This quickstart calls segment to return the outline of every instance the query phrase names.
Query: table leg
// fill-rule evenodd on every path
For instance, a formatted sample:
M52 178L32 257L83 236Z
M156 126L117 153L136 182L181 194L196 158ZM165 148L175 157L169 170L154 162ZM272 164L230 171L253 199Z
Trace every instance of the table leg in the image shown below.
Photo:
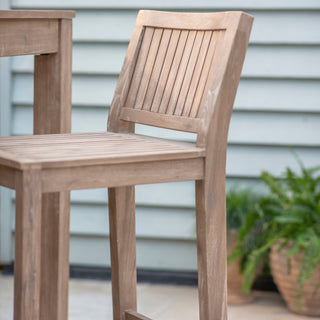
M52 320L65 320L68 316L68 292L69 270L69 211L70 205L69 192L44 194L42 203L43 209L42 216L43 214L42 234L41 239L42 243L41 250L42 254L41 261L41 290L40 311L41 319ZM72 21L61 19L59 27L59 51L53 54L39 55L35 57L34 102L34 134L44 134L67 133L71 132L71 92L72 70Z
M40 174L38 170L29 170L24 172L17 174L16 189L16 205L15 240L15 254L14 277L14 320L40 320L39 306L40 290L40 257L41 203Z

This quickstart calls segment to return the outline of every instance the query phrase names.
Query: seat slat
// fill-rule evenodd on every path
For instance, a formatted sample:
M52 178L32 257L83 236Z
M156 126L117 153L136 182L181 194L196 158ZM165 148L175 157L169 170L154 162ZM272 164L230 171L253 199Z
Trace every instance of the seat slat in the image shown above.
M38 164L43 167L57 167L83 165L91 165L95 163L103 163L107 164L140 161L166 160L195 158L204 156L204 149L198 148L191 144L172 141L131 134L122 134L106 133L102 133L47 135L41 135L25 137L12 137L1 139L0 142L1 165L5 165L9 164L16 168L22 167L23 165Z

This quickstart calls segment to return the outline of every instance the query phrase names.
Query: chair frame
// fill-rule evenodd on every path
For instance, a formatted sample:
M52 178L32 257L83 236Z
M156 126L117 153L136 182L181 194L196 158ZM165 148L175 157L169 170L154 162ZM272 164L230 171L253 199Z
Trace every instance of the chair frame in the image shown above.
M218 319L227 320L226 229L225 178L228 129L235 97L248 44L253 18L241 12L209 13L176 13L145 11L140 11L137 20L120 75L111 107L108 123L108 131L115 132L134 132L134 122L172 129L195 132L197 136L196 146L206 150L206 155L201 164L195 165L203 171L202 177L195 178L197 239L198 281L200 320ZM157 115L151 118L141 112L141 117L126 117L121 113L129 87L128 79L132 77L134 61L136 60L143 30L147 26L158 28L173 28L193 30L225 30L224 43L215 50L219 60L210 71L209 76L212 80L208 82L201 104L205 107L198 125L189 126L190 119L183 121ZM129 309L136 310L136 274L131 272L135 269L135 239L134 222L129 218L134 216L134 186L128 186L124 188L109 188L110 228L111 253L112 268L117 271L112 273L112 279L114 306L114 320L123 319L123 315L123 311ZM116 246L124 233L128 235L126 242L128 251L133 252L131 256L121 254L121 248ZM131 207L117 208L116 204L123 202L128 206L131 201ZM128 320L142 319L142 317L130 315L124 318ZM181 176L179 180L189 180L186 176ZM189 164L180 164L179 165L187 168ZM131 220L127 225L123 222L127 220ZM116 219L122 222L116 224ZM129 224L132 228L128 232Z
M69 209L69 190L104 187L108 187L109 207L113 312L114 320L146 320L146 317L137 313L135 219L134 185L139 184L176 181L195 180L197 236L199 302L200 320L227 320L226 251L225 178L227 138L229 123L235 96L248 43L253 18L241 12L207 13L176 13L149 11L140 11L137 20L117 85L108 120L108 133L133 136L135 123L139 123L177 130L193 132L197 134L197 141L193 150L182 155L159 157L155 154L138 160L134 158L118 163L104 163L100 160L54 161L47 163L17 159L1 149L1 141L8 143L13 140L0 140L0 169L1 185L16 189L16 251L15 256L20 266L15 272L15 320L39 319L44 317L51 320L63 320L68 317L64 311L56 318L46 313L51 308L40 298L40 273L43 256L53 246L63 247L60 242L63 241L68 252L68 245L65 241L69 226L64 215L58 223L59 232L55 243L42 243L44 230L50 228L50 217L42 218L42 199L53 194L60 195L59 203L64 213ZM223 31L223 36L218 43L215 54L216 60L209 66L208 76L199 105L201 111L197 117L188 117L151 112L135 108L127 108L126 104L146 28L155 28L206 31L204 30ZM67 268L68 261L63 261L53 272L61 272ZM67 307L62 304L63 311ZM48 293L48 288L42 289ZM70 134L66 139L75 135Z

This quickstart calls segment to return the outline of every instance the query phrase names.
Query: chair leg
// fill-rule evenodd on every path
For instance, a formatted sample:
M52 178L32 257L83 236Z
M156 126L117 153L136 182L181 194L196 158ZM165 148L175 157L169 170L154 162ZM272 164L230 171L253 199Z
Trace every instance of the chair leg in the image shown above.
M14 284L14 320L39 320L40 277L40 240L41 236L40 232L41 226L41 188L40 172L36 170L23 171L17 175L16 200L15 249Z
M136 250L135 227L135 207L134 186L125 187L109 188L108 194L109 196L110 245L111 255L111 272L112 286L113 308L113 320L124 320L125 316L124 311L129 309L135 311L137 310L137 297L136 288L137 284L136 265Z
M200 320L227 320L227 301L226 256L226 219L225 196L225 184L223 183L214 186L210 185L204 180L196 181L196 210L197 232L198 277Z
M40 318L48 320L67 320L68 316L68 294L69 272L69 223L70 201L69 192L43 194L42 205L41 249L41 280L40 303Z

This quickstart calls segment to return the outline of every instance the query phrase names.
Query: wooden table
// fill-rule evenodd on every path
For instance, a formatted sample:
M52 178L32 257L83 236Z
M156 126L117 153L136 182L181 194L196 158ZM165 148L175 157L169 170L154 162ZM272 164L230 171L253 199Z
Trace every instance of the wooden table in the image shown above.
M70 133L71 128L71 91L72 69L72 18L76 16L74 11L41 11L19 10L0 10L0 57L31 54L35 56L34 85L34 134ZM36 302L40 304L40 319L57 320L67 319L69 264L69 192L61 192L59 193L48 193L43 195L43 202L41 246L41 280L40 299ZM26 289L15 283L15 294L14 303L15 307L14 320L26 319L26 315L22 314L21 304L25 304L21 297L21 291ZM15 264L15 279L23 272L23 261Z

